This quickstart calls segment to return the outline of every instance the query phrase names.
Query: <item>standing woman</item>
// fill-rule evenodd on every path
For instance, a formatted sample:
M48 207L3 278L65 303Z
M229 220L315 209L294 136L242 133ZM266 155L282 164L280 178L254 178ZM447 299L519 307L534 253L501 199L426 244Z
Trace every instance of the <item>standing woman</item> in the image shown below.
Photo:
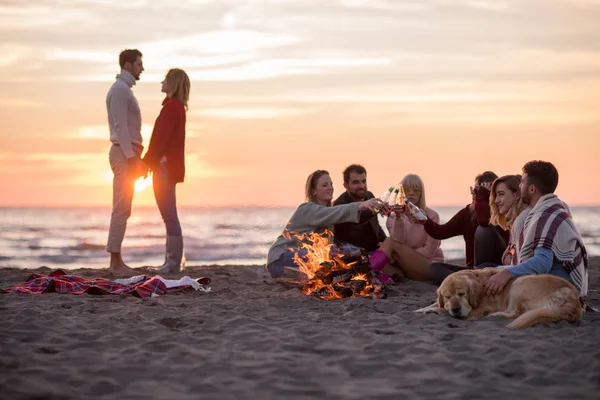
M172 273L181 271L183 255L183 240L181 227L177 212L176 201L176 184L184 181L185 171L184 157L186 116L190 91L190 81L188 76L182 69L169 69L162 83L162 92L166 93L166 97L163 102L163 107L155 123L148 150L143 159L147 166L153 173L153 188L157 204L165 225L167 234L165 263L160 267L151 269L151 272L162 273Z

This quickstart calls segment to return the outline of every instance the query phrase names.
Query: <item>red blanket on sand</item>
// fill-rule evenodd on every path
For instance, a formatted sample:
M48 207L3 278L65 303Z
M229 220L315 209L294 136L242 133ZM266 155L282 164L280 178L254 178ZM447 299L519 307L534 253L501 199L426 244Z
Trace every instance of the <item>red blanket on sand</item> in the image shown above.
M167 291L166 285L157 277L145 277L138 282L130 284L122 284L103 278L87 278L71 275L67 275L64 271L58 270L48 275L34 274L24 283L7 288L0 288L0 292L24 294L38 294L54 292L62 294L81 294L85 293L95 295L116 294L126 295L130 294L136 297L147 298L153 294L162 295ZM190 287L189 286L176 288L179 290Z

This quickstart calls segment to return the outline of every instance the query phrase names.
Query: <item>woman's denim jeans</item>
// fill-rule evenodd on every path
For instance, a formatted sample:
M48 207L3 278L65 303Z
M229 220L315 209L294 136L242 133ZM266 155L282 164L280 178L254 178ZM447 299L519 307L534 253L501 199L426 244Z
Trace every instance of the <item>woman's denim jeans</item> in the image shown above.
M182 236L182 231L176 208L176 184L170 183L167 166L167 162L161 162L159 168L153 171L153 188L156 201L161 215L166 227L167 236Z

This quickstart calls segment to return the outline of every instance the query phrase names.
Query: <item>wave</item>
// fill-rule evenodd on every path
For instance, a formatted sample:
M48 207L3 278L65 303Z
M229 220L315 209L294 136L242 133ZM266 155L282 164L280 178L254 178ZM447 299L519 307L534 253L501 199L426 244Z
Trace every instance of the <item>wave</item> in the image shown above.
M166 234L145 234L137 235L133 234L131 235L126 235L127 238L138 239L164 239L166 238Z
M220 223L213 226L216 231L226 230L249 231L257 231L272 232L270 231L281 229L281 225L254 225L236 224L232 224Z
M105 250L106 246L105 244L98 244L86 242L82 242L74 246L70 246L62 249L65 249L73 251L86 251L101 250Z

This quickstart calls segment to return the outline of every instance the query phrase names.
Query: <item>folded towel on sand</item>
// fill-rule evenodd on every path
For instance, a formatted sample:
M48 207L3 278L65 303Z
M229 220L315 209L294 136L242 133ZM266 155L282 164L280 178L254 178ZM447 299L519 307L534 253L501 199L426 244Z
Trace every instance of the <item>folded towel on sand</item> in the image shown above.
M185 276L177 280L165 279L160 276L154 276L150 277L143 275L125 279L110 280L103 278L88 278L72 275L67 275L63 270L57 270L48 275L34 274L24 283L7 288L0 288L0 293L37 294L54 292L64 294L81 294L85 293L94 295L117 294L130 294L136 297L145 298L152 297L179 290L192 289L207 292L211 290L207 285L211 282L209 278L203 278L195 279Z

